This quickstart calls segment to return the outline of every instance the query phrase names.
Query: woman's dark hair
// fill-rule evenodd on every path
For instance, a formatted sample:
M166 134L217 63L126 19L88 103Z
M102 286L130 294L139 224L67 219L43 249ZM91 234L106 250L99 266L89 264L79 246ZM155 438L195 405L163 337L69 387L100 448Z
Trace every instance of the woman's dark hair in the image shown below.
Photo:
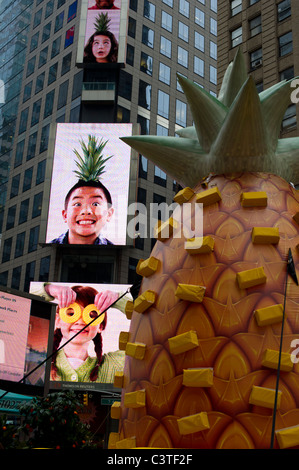
M91 287L87 286L73 286L72 289L77 295L77 299L82 303L84 307L90 304L94 304L94 299L98 292ZM102 337L101 333L97 333L97 335L93 339L97 361L95 366L91 372L90 377L90 381L96 381L98 374L98 370L103 360L102 347ZM59 347L62 337L61 329L57 328L54 332L53 345L53 354L52 358L51 371L52 377L54 380L57 376L57 370L56 361L57 351ZM107 321L107 313L105 313L105 318L101 324L103 329L105 329Z
M107 57L108 62L113 63L113 62L117 62L118 50L118 43L113 33L109 31L105 31L107 32L95 32L89 39L87 44L84 49L84 62L91 63L96 63L96 59L93 54L92 51L92 47L94 40L95 36L106 36L110 39L111 43L111 49Z
M67 209L68 203L72 193L75 190L82 187L93 187L102 189L104 193L107 200L107 203L112 206L112 200L111 195L107 188L99 181L89 181L79 180L68 192L65 198L65 209Z

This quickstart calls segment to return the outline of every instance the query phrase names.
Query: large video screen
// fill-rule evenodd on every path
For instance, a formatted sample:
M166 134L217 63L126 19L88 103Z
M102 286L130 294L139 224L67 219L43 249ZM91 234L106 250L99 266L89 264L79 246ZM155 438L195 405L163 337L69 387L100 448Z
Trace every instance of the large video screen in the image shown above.
M13 391L25 394L44 394L48 385L49 377L49 365L46 360L51 351L52 345L52 333L54 317L54 310L52 305L38 298L17 291L4 289L0 288L0 389Z
M79 390L83 388L97 390L108 390L113 388L115 372L124 370L125 351L119 349L119 336L122 331L128 332L130 323L125 313L125 307L128 300L132 300L131 295L128 291L129 285L52 283L30 282L30 292L35 295L39 295L50 302L56 305L56 314L53 338L53 356L51 362L50 389L68 389Z
M105 64L124 63L126 37L127 31L128 9L128 0L83 0L81 6L81 18L79 38L78 59L78 63L89 64L96 66Z
M131 149L119 138L132 134L132 124L101 124L79 123L71 124L58 123L56 134L46 235L46 243L68 245L125 245L127 240L127 223L131 157Z

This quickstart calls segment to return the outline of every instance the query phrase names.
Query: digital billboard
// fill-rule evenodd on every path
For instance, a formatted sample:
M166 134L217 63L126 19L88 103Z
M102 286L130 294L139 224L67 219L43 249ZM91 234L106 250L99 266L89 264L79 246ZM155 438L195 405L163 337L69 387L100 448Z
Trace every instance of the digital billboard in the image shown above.
M125 52L125 37L127 29L128 5L128 0L83 0L81 7L81 20L79 36L77 62L85 64L107 64L124 62Z
M135 165L131 165L131 149L119 138L128 135L132 135L132 124L74 123L58 123L53 153L53 166L51 178L50 198L45 204L49 204L48 209L45 242L50 244L75 245L125 245L127 241L127 224L131 171Z
M17 291L0 288L0 388L4 390L8 390L25 394L44 394L48 385L49 373L49 365L46 360L51 351L53 341L52 336L54 320L54 310L52 305L39 298Z
M125 313L125 307L128 300L132 300L128 285L53 283L31 282L30 287L30 292L36 295L40 295L51 303L56 305L56 314L53 338L53 355L51 361L50 389L69 389L78 390L82 389L105 390L112 388L116 371L123 371L125 356L125 352L119 349L119 336L122 331L128 332L130 323Z

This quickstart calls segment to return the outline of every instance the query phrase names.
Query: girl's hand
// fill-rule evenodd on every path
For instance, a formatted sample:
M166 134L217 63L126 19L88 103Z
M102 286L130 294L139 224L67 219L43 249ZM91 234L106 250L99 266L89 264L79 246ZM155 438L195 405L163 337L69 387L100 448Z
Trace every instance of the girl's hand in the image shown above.
M45 286L45 289L48 294L56 299L60 308L64 308L75 302L77 294L69 287L67 286L61 286L50 284Z
M102 292L98 293L95 297L95 301L94 302L96 306L100 311L101 312L103 312L112 304L118 300L118 293L107 290L107 291Z

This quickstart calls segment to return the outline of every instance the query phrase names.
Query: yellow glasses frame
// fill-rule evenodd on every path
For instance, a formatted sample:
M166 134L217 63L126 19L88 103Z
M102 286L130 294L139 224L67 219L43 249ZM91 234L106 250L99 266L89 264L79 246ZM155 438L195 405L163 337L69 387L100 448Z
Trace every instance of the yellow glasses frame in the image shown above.
M90 304L85 307L82 313L82 307L77 303L72 303L67 307L59 309L59 315L61 320L67 323L74 323L79 320L82 315L83 320L87 325L92 321L92 325L97 325L102 323L105 317L105 313L101 313L94 304ZM96 320L89 314L94 311L98 313L97 319Z

